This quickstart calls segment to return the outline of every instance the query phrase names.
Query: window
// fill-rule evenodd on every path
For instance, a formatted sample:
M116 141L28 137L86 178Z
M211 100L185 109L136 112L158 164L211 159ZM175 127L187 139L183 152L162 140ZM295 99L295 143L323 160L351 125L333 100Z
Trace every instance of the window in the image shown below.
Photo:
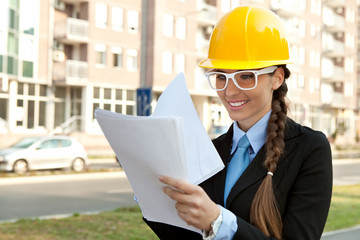
M19 28L19 21L18 23L19 18L17 13L13 9L9 9L9 28L11 29L18 30Z
M137 33L138 31L139 21L139 17L138 12L133 10L129 10L128 13L128 32L131 33Z
M106 65L106 46L101 44L95 44L96 60L95 64L96 63L98 65L102 65L102 66Z
M18 71L18 60L16 58L9 56L7 58L7 73L10 74L17 75Z
M185 58L184 54L176 54L175 59L176 73L185 72Z
M353 96L353 84L349 82L347 82L346 84L345 82L344 91L344 95L349 97Z
M8 52L11 54L18 54L18 38L14 33L10 32L8 34Z
M133 49L128 49L127 52L127 69L130 71L136 71L138 67L138 54L137 50Z
M95 16L96 26L100 28L106 28L107 26L107 6L104 4L100 3L96 3Z
M176 21L176 37L180 39L185 39L186 37L186 19L183 17L179 17Z
M168 74L172 73L172 53L169 51L165 51L164 53L163 51L162 58L162 72Z
M168 37L172 37L173 36L173 32L174 18L171 14L164 14L163 17L163 35Z
M112 10L112 29L116 31L122 31L123 29L123 9L118 7L113 7Z
M33 62L27 61L23 61L22 64L22 76L32 78L33 76Z
M122 48L117 47L113 47L112 49L113 59L113 66L116 67L120 68L123 67L123 59Z
M300 74L298 76L298 88L300 89L304 89L305 87L305 82L304 75Z

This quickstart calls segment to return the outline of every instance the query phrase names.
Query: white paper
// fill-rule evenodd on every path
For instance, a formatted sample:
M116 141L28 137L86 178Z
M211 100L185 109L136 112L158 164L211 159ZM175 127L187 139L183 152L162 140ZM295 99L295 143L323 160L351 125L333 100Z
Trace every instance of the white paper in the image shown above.
M200 233L201 231L186 224L177 214L175 207L175 202L162 192L163 185L158 180L158 175L165 175L189 181L194 184L198 184L220 171L224 166L222 161L201 123L192 102L186 86L184 75L180 73L170 84L160 97L153 115L148 117L128 116L96 108L95 116L104 134L119 160L127 176L135 194L144 217L151 221L162 222L192 230Z

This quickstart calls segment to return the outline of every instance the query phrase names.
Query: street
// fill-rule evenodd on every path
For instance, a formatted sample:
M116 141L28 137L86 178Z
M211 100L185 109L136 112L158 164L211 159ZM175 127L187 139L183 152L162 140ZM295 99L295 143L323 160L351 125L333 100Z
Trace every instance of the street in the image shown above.
M97 173L69 175L63 175L31 177L25 177L13 179L2 179L0 183L0 221L8 220L14 220L19 218L34 217L59 215L60 216L76 213L94 212L112 210L121 207L130 206L136 204L133 199L133 193L124 173L120 172Z

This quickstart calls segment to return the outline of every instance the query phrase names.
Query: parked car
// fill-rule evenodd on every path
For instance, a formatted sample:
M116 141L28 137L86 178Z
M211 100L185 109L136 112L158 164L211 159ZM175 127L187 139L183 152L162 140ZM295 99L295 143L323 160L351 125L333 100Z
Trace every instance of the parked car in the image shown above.
M18 142L6 149L0 149L0 170L7 171L14 171L15 173L22 174L30 170L53 169L70 168L75 171L83 171L87 166L87 154L83 146L74 138L66 136L56 136L33 137L27 137L22 139Z

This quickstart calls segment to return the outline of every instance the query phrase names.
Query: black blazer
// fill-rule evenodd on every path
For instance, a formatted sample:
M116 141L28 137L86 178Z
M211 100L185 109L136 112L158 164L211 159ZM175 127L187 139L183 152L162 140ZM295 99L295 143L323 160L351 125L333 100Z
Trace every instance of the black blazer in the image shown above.
M278 205L283 221L283 239L294 239L305 240L320 239L327 218L332 192L332 166L330 145L324 134L306 127L301 126L290 119L287 119L284 138L285 148L273 177L273 184ZM264 145L233 187L228 197L225 207L237 216L238 229L233 239L268 239L258 228L249 223L249 219L251 203L260 185L267 173L267 169L263 165L265 158L265 150ZM161 239L202 239L201 235L184 229L160 223L145 221ZM214 202L224 206L223 198L225 182L226 167L224 169L200 185ZM231 126L228 132L212 141L226 166L229 161L233 130Z

